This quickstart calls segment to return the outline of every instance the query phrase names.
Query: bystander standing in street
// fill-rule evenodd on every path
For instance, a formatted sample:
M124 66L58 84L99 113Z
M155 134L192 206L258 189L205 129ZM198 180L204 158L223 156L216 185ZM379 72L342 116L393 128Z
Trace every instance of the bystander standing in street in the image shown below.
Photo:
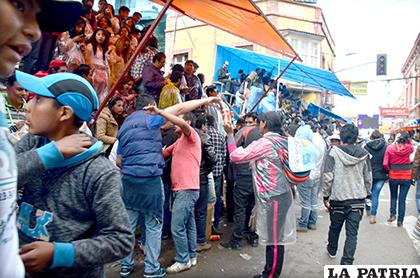
M283 119L282 115L273 111L262 115L259 126L260 132L264 136L253 142L245 148L236 146L233 136L233 128L229 125L225 125L226 132L228 135L228 146L231 159L235 163L242 163L246 162L250 163L254 185L255 197L257 203L256 210L256 229L260 239L260 243L266 246L266 261L264 269L262 273L253 277L256 278L280 277L282 270L284 259L285 245L296 242L295 216L294 211L292 191L285 175L279 153L284 151L282 142L284 142Z
M64 31L75 23L80 13L81 8L81 4L75 1L42 1L42 6L40 1L0 1L0 13L2 16L0 20L0 78L7 78L12 75L16 65L25 56L30 57L32 45L41 38L41 30L56 31ZM0 277L10 277L17 278L24 277L25 273L24 266L18 252L18 235L16 227L16 218L17 174L15 154L8 138L9 131L3 103L0 103L0 145L4 154L0 158L0 165L8 165L10 170L0 172L0 195L9 197L0 199L0 221L2 224L0 230L0 256L2 259L2 267L0 267ZM63 13L63 9L66 10L66 16L58 19L53 15ZM56 20L50 20L53 16Z
M18 174L18 185L23 191L19 204L19 211L17 223L19 229L20 253L26 269L32 275L56 277L99 277L104 275L104 264L113 262L127 255L132 248L131 244L132 234L129 227L128 216L121 198L121 181L119 173L102 152L102 142L78 131L84 122L90 122L92 113L100 105L93 87L84 79L71 73L57 73L40 79L22 72L16 72L16 77L19 84L36 95L26 106L26 120L30 133L17 143L16 147ZM30 223L37 223L33 227Z
M212 234L220 234L219 228L219 224L221 219L223 206L223 201L221 197L223 189L222 178L223 168L225 164L226 157L226 143L225 136L221 133L215 128L215 120L213 116L207 114L207 126L208 124L207 133L210 138L211 143L214 147L216 158L216 163L212 171L215 187L216 202L214 210L214 219L212 227Z
M389 171L389 186L391 195L390 212L390 216L387 221L390 222L397 220L397 224L400 228L403 224L405 214L406 200L412 181L412 175L411 171L412 167L410 159L410 156L414 149L412 142L407 132L401 132L395 144L389 145L386 150L383 162L383 167ZM397 216L397 202L398 204L398 219Z
M194 215L194 206L199 197L200 191L200 164L202 153L200 137L197 132L191 125L195 125L195 117L193 113L188 113L184 116L184 120L180 119L172 119L176 126L176 131L181 137L172 145L163 151L165 157L172 155L171 179L172 183L173 200L171 226L172 234L176 251L175 263L166 269L168 273L175 273L187 270L197 264L197 256L196 252L197 238L197 234L196 223ZM170 119L166 113L159 112L164 116Z
M383 165L384 156L387 148L387 144L383 136L379 131L375 130L370 137L370 141L365 145L365 149L369 152L371 156L372 176L373 181L372 186L371 204L370 211L371 216L370 221L371 224L376 224L376 219L377 212L379 205L379 196L381 191L384 184L388 178L388 174ZM366 208L368 211L368 206Z
M346 228L346 237L341 264L353 264L357 243L357 239L359 224L363 215L365 200L371 193L372 177L369 155L367 151L356 145L356 141L358 137L358 130L356 126L349 124L341 128L340 135L342 145L332 147L328 153L326 158L323 176L323 189L324 203L330 213L330 226L328 236L327 252L331 258L335 258L337 253L339 236L344 223Z

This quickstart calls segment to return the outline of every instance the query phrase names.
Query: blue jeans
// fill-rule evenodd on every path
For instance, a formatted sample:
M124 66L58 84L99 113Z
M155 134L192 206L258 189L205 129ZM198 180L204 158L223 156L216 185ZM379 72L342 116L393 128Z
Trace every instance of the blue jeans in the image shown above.
M208 187L207 176L205 179L200 181L200 186L199 197L195 204L195 218L197 233L197 244L204 244L206 241L206 229L207 215L208 193Z
M176 250L176 261L182 263L187 263L192 258L196 257L196 244L197 236L196 225L194 217L193 209L196 202L199 197L199 190L181 190L173 193L174 201L173 201L171 225L172 236Z
M339 236L343 225L345 223L346 234L346 238L343 253L341 260L341 265L349 265L353 264L357 243L357 239L359 224L362 218L363 214L363 209L357 208L352 208L351 206L337 207L332 206L330 213L330 219L331 223L329 228L328 239L328 243L327 248L330 253L335 255L337 252Z
M396 216L397 198L398 200L398 217L397 221L402 223L404 219L405 214L406 198L411 185L411 181L409 180L389 180L389 184L391 196L391 201L390 212L391 216Z
M221 197L222 189L222 177L220 176L216 177L215 175L214 178L215 188L216 198L216 202L214 211L214 215L213 226L216 228L218 228L222 214L223 202Z
M418 213L419 218L420 216L420 180L417 180L416 185L416 205Z
M157 219L157 218L150 215L141 213L137 211L127 209L128 215L130 220L131 228L134 235L139 219L144 219L145 226L146 246L146 256L144 262L145 266L144 271L148 273L152 273L158 270L160 266L158 259L160 254L161 248L161 242L162 222ZM126 266L130 268L134 268L134 249L129 255L121 260L121 266ZM133 236L133 247L135 243Z
M300 198L301 206L301 216L298 221L299 226L303 228L307 228L309 224L310 226L316 226L317 218L318 200L318 196L320 185L320 179L313 180L309 179L301 184L297 186Z
M374 180L372 185L372 189L371 202L372 200L371 209L371 215L376 216L378 207L379 205L379 196L384 184L386 180Z

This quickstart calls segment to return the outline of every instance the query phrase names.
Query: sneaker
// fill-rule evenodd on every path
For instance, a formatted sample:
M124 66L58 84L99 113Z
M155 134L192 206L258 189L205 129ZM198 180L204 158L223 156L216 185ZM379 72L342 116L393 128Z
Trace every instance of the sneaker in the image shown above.
M336 253L333 253L329 251L328 244L326 248L328 256L332 259L336 258Z
M197 244L196 251L197 252L207 251L207 250L211 249L212 246L209 243L205 242L207 243Z
M191 267L192 266L196 266L197 264L197 257L193 257L195 258L190 258Z
M317 230L317 226L314 224L309 224L308 227L309 230Z
M125 277L129 277L130 275L133 271L133 267L125 266L127 265L122 265L120 271L120 277L125 278Z
M241 250L241 246L240 242L235 240L230 240L232 241L221 243L220 244L221 246L228 249L239 250Z
M190 269L192 265L190 261L186 262L188 263L184 263L176 262L172 265L166 269L166 271L168 274L171 273L177 273Z
M249 236L248 239L249 244L253 247L256 248L254 247L258 247L259 242L258 241L258 237L253 236Z
M146 273L145 271L144 276L144 278L160 278L165 277L167 272L166 271L163 267L160 267L158 270L152 273Z
M398 227L402 227L403 225L403 223L399 221L398 220L397 225Z
M370 224L375 224L376 222L376 217L375 216L371 216L370 220Z
M391 215L387 220L387 222L392 222L396 220L396 216L395 215Z
M297 232L308 232L308 228L306 227L297 226L296 229Z
M215 235L223 235L223 234L219 229L214 226L212 226L212 233L210 234Z

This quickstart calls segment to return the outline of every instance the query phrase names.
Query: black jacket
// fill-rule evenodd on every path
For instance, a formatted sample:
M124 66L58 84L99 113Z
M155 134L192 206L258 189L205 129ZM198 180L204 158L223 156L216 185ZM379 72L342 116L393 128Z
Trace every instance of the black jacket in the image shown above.
M245 127L238 131L235 136L235 142L237 147L241 147L245 148L253 142L261 138L262 134L260 133L258 125L254 127ZM252 175L251 169L249 163L244 163L240 164L233 164L234 173L235 177L240 176L246 176L251 177Z
M200 184L201 186L202 182L207 180L207 176L212 172L213 168L216 163L216 156L215 152L214 147L209 139L209 136L205 133L199 130L197 130L201 140L202 153L202 157L200 165Z
M372 155L371 159L371 161L373 180L387 180L388 178L388 174L386 170L384 169L383 165L383 161L387 145L384 139L376 139L369 142L365 145L365 149Z

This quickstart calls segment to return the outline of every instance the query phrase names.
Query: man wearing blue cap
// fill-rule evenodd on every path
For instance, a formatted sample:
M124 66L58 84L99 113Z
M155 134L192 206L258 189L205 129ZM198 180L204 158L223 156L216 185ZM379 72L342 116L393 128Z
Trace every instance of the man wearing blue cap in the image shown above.
M129 226L128 216L121 198L121 181L119 173L102 152L102 143L78 131L84 121L90 122L92 114L98 107L98 100L94 89L85 79L70 73L59 73L40 78L17 71L16 76L17 81L23 88L34 93L35 97L26 106L26 122L30 132L15 146L18 169L18 187L23 190L17 221L21 248L20 253L28 273L51 277L101 277L104 272L103 265L128 255L131 250L132 235Z

